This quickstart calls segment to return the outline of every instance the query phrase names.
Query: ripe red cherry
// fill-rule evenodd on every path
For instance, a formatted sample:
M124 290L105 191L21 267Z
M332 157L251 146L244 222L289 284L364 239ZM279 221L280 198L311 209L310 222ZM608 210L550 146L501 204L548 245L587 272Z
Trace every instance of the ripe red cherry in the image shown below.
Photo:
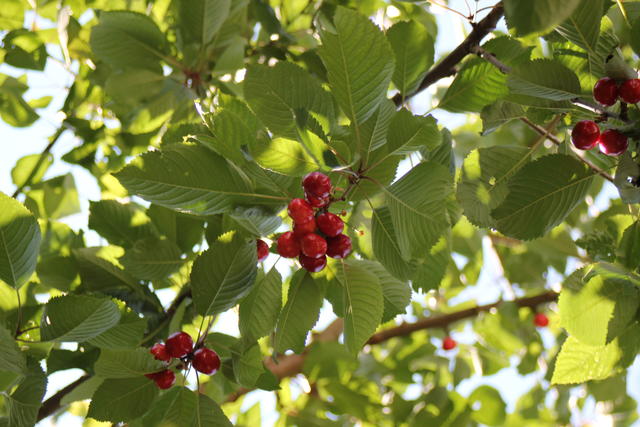
M618 88L616 82L612 79L607 77L601 79L594 85L593 94L596 101L603 105L608 106L615 104L618 96Z
M635 104L640 102L640 79L629 79L622 83L619 89L619 95L622 100L627 103Z
M338 236L327 239L327 255L333 258L339 259L346 258L350 253L352 249L352 244L351 239L347 236L343 234L339 234Z
M300 240L301 249L302 253L308 257L315 258L319 258L325 255L327 251L327 241L321 236L317 234L313 233L309 233L304 236Z
M334 237L342 233L344 227L344 223L342 219L338 216L329 212L325 212L318 215L316 219L318 227L320 231L329 237Z
M611 129L603 132L600 136L599 141L599 145L600 151L607 155L612 156L617 156L623 153L627 150L628 144L627 137L623 134L615 130Z
M202 348L195 351L193 361L193 366L196 370L205 374L211 375L215 373L220 367L221 362L219 357L217 353L210 349L206 348Z
M300 254L299 261L303 268L310 272L315 273L323 270L326 265L327 261L326 256L322 256L318 258L313 258L303 255L305 254Z
M543 313L536 313L534 317L534 324L538 327L545 327L549 324L549 320L547 316Z
M150 350L150 352L154 357L157 360L168 362L171 360L171 356L167 353L166 347L164 344L160 343L155 343Z
M261 262L265 260L269 254L269 247L266 242L260 239L257 239L257 254L258 262Z
M302 224L298 223L294 223L293 232L296 238L300 239L307 234L315 232L316 228L316 221L317 220L313 219L310 221Z
M171 387L175 382L175 375L173 371L169 370L165 370L154 374L154 378L153 379L158 387L161 389L167 389Z
M294 258L300 254L300 246L296 237L293 232L289 231L284 233L278 238L277 245L277 250L279 254L283 257L288 258Z
M445 350L451 350L455 348L457 344L457 343L454 339L449 336L447 336L443 339L442 344L442 348Z
M288 214L295 222L299 223L303 223L311 221L314 217L314 213L313 209L309 203L303 199L299 198L295 198L288 204Z
M193 341L190 335L184 332L176 332L170 335L166 341L166 347L167 353L171 356L176 358L180 358L186 355L192 351L193 347Z
M325 197L317 197L305 192L305 197L306 199L312 207L317 208L321 208L326 206L329 204L330 198L329 196Z
M322 173L318 172L312 172L304 177L303 182L303 187L306 193L312 196L320 198L325 198L329 196L331 189L331 183L330 178L326 175Z
M571 134L571 139L575 147L581 150L590 150L596 146L600 135L600 131L598 126L595 122L588 120L584 120L577 123L574 127Z

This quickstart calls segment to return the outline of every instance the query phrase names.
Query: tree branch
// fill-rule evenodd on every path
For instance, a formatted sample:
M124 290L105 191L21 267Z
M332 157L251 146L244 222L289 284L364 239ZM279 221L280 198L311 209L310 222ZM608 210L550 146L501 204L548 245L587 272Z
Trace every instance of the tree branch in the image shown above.
M40 421L45 418L54 414L61 406L61 401L64 397L70 393L76 388L92 377L88 375L84 375L57 392L43 403L38 412L37 421Z
M441 79L452 75L456 73L455 66L461 62L468 54L472 53L472 49L480 44L483 38L495 29L496 25L503 15L503 7L501 2L494 6L492 11L488 15L475 25L472 31L463 42L459 45L448 55L436 65L430 69L423 79L416 91L403 97L400 93L396 94L392 99L396 106L400 106L405 100L414 96L428 87Z

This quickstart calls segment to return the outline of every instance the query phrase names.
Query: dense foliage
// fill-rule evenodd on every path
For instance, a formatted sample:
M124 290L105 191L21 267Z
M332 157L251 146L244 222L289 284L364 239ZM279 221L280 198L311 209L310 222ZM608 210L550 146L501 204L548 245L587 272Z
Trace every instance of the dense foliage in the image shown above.
M47 417L71 413L86 418L85 424L170 425L260 425L260 392L276 395L278 425L563 426L591 402L591 414L625 426L637 420L636 403L627 392L626 375L640 348L640 214L639 111L635 103L635 62L640 50L640 2L599 0L469 2L479 13L453 11L440 2L378 0L5 0L0 4L0 62L0 119L12 127L29 127L52 98L31 98L25 71L46 73L55 60L75 76L59 114L63 120L41 152L21 158L11 173L16 193L0 197L0 426L30 426ZM314 171L331 177L330 195L324 194L332 223L321 229L330 245L334 227L350 239L352 252L343 251L319 270L279 256L276 241L294 227L286 209L292 199L305 197L301 180ZM92 200L83 230L70 228L64 218L81 211L73 173L54 177L47 171L56 161L91 172L101 189L101 200ZM437 8L470 24L468 36L452 52L438 55L436 41L449 36L433 14ZM533 374L536 380L508 411L505 401L511 384L495 389L481 380L511 369L512 376ZM51 155L56 143L71 134L77 144L58 159ZM438 112L460 113L455 120L441 121L423 111L427 102ZM55 385L49 375L76 368L83 372ZM104 245L87 247L85 233L98 233ZM324 256L323 237L304 256ZM258 250L258 238L271 246L266 261ZM492 302L475 300L487 292L501 295ZM481 385L463 392L470 379Z

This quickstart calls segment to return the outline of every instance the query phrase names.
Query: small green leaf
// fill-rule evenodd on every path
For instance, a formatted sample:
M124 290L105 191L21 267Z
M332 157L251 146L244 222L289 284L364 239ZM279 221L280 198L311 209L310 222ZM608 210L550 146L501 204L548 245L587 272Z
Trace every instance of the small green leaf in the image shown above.
M472 418L479 423L490 426L498 426L503 425L506 418L506 405L499 392L491 386L483 385L474 390L469 397L469 404L474 410L472 414ZM481 405L477 409L477 403Z
M29 177L41 156L40 154L33 154L22 157L18 160L15 166L11 171L12 180L15 186L18 187L25 185ZM39 165L30 182L31 184L40 182L44 176L46 172L53 162L53 155L49 154L44 157L42 163Z
M35 270L41 237L40 230L36 220L30 212L16 200L0 192L0 279L16 289L22 286L29 278Z
M399 280L394 277L379 263L375 261L365 260L360 260L357 265L362 267L373 273L377 278L381 288L384 302L384 311L382 317L381 323L391 320L399 314L404 314L411 299L411 288L407 282Z
M87 416L95 419L99 421L108 421L116 423L129 421L139 417L146 413L158 394L158 389L155 383L151 380L143 376L131 378L106 379L98 388L92 397Z
M560 101L569 100L580 96L581 88L579 80L574 72L557 61L548 59L538 59L513 68L508 79L508 85L512 94L530 96L555 101Z
M178 270L185 261L181 257L181 251L175 244L169 240L152 237L146 239L137 241L132 247L126 250L124 255L120 260L126 271L136 278L144 280L161 280L166 278L173 273Z
M482 136L486 135L496 130L503 125L514 119L522 117L525 115L525 110L520 105L506 101L498 101L490 105L489 105L482 109L481 116L483 123Z
M105 348L101 350L99 359L96 362L94 367L96 375L105 378L131 378L143 376L144 374L157 372L163 369L164 365L159 361L154 359L154 357L147 348L138 348L134 350L113 350Z
M275 215L275 212L271 212L263 208L257 207L238 207L232 212L228 214L234 221L248 232L256 237L267 236L275 232L282 222L281 218Z
M441 143L442 136L437 126L437 121L431 116L417 116L405 109L401 109L394 114L389 126L387 138L387 145L388 155L405 155L423 149L428 150L432 150Z
M263 364L263 357L259 345L256 344L240 353L234 353L232 357L233 371L237 383L245 387L255 387L259 378L265 371Z
M15 67L43 71L48 57L45 45L39 36L38 33L24 29L17 29L6 34L2 41L3 47L5 51L4 62Z
M231 0L182 0L178 1L179 29L185 35L188 40L196 42L203 46L207 45L213 41L229 14L231 4Z
M54 219L58 219L81 212L78 193L73 176L71 173L57 177L32 185L29 191L26 193L27 197L25 204L29 209L41 218Z
M426 28L418 22L413 20L409 21L398 22L388 29L386 35L395 55L396 65L392 80L402 95L407 95L416 91L423 77L433 64L434 60L434 39Z
M261 277L258 278L253 289L239 304L239 327L242 337L248 342L253 342L260 338L269 334L275 328L282 304L282 277L276 269L272 268L266 275L261 273Z
M142 207L133 203L123 204L113 200L103 200L95 202L90 202L89 213L89 227L94 230L107 239L110 243L127 248L132 246L136 241L148 237L155 236L157 233L154 228L149 217L145 213Z
M0 325L0 371L7 371L17 373L23 373L26 369L26 364L25 357L18 347L12 335L4 326Z
M400 249L395 228L391 219L391 213L387 207L381 207L372 211L372 240L373 252L380 263L392 274L401 280L407 280L412 277L415 267L403 258Z
M625 230L619 248L620 253L618 259L622 264L630 270L636 270L640 265L640 222L636 221Z
M299 177L303 176L312 171L318 170L320 166L316 160L302 144L294 139L280 138L276 138L266 141L259 141L251 147L251 154L257 163L264 168L286 175Z
M535 32L543 32L562 22L571 15L581 2L581 0L567 0L563 1L549 0L538 0L534 2L527 0L504 0L504 6L505 14L508 26L515 29L518 36L523 36ZM589 8L585 4L582 8Z
M99 348L120 349L132 349L138 347L143 338L147 325L147 319L141 317L135 312L127 307L122 303L118 303L121 314L120 320L118 324L99 335L89 340L87 342Z
M195 411L195 418L194 425L205 427L232 427L232 424L218 404L206 395L198 392L197 397L197 405Z
M47 377L38 363L33 360L29 362L28 372L21 381L18 386L9 396L5 396L5 404L9 414L9 421L8 425L12 427L29 427L34 426L37 421L38 412L42 404L42 400L45 394L47 386Z
M559 26L555 30L567 39L588 52L592 55L596 53L599 39L601 22L604 10L603 6L604 0L582 0L582 5L576 8L574 13L570 16Z

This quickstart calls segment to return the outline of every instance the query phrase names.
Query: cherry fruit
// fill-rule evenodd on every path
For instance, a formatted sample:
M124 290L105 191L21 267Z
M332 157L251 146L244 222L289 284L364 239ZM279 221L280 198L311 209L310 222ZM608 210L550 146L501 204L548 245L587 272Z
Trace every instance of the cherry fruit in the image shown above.
M171 360L171 356L168 353L165 345L161 343L156 343L151 347L150 352L154 357L157 360L168 362Z
M301 223L294 223L293 232L296 238L300 239L307 234L312 233L316 231L316 220L312 219L311 221L300 224Z
M257 256L258 262L262 262L263 261L268 257L269 253L269 247L266 242L260 239L257 239Z
M606 77L601 79L594 85L593 94L596 101L605 106L610 106L616 103L618 95L618 88L616 82L610 78Z
M284 233L278 238L277 243L277 250L279 254L283 257L288 258L294 258L300 254L300 246L293 232L289 231Z
M161 389L167 389L171 387L175 382L175 375L173 371L167 369L167 370L162 371L155 374L153 379L158 387Z
M339 259L346 258L351 252L352 248L352 244L351 239L347 236L343 234L339 234L338 236L327 239L327 255L333 258Z
M288 213L291 218L297 223L305 223L311 221L314 217L314 212L312 207L306 200L299 198L295 198L288 204Z
M318 227L322 233L329 237L333 237L337 236L342 233L344 227L344 223L342 219L338 216L332 213L328 212L324 212L317 216L316 220Z
M457 346L457 342L452 338L450 336L446 336L443 340L442 343L442 347L443 349L448 351L453 349Z
M180 358L186 355L192 351L193 347L193 341L190 335L184 332L175 332L168 337L165 347L167 352L171 357Z
M331 189L331 183L330 178L326 175L322 173L318 172L312 172L304 177L302 184L305 192L314 197L319 198L326 198L329 196Z
M313 208L322 208L328 205L330 201L330 197L329 196L325 197L317 197L312 195L308 193L305 193L305 197L306 199Z
M221 362L219 357L217 353L210 349L206 348L202 348L195 351L193 355L193 367L198 371L205 374L211 375L215 373L220 367Z
M300 239L300 244L302 252L305 256L313 258L318 258L322 257L326 254L327 250L327 241L321 236L317 234L313 233L309 233Z
M544 327L548 326L549 322L549 320L547 316L543 313L536 313L534 317L534 322L535 326L540 327Z
M599 144L600 151L607 155L612 156L617 156L623 153L627 150L628 145L628 141L626 136L614 129L610 129L605 131L600 135Z
M299 261L303 268L310 272L315 273L319 272L319 271L323 270L327 263L326 256L322 256L318 258L313 258L303 255L305 254L300 254Z
M619 95L622 100L627 103L634 104L640 102L640 79L629 79L622 83L619 89Z
M598 125L594 122L589 120L584 120L577 123L574 127L571 134L571 139L575 147L581 150L589 150L593 148L597 145L600 132Z

